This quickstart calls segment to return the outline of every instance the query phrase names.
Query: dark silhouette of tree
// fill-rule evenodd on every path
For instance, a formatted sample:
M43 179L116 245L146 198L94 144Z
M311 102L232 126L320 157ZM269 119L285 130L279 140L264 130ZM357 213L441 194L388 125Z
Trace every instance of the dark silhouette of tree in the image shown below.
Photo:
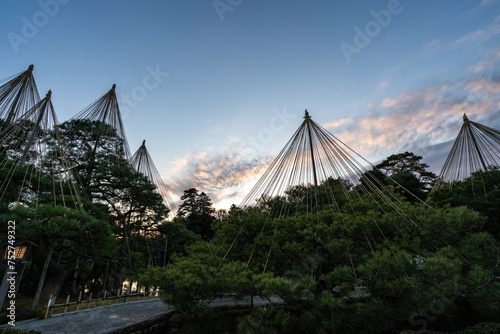
M418 199L425 200L433 185L437 178L437 175L427 170L430 166L425 163L421 162L422 157L411 152L404 152L391 155L375 166L373 170L364 174L361 179L361 184L371 183L379 187L391 185L393 186L410 201L415 203Z
M183 223L188 229L202 236L203 239L208 240L215 236L211 226L215 219L214 214L216 210L212 207L212 203L209 197L203 192L199 193L197 189L192 188L185 190L181 199L183 202L179 207L175 221Z
M413 152L405 152L391 155L375 167L381 170L387 175L391 177L395 176L395 175L407 172L414 174L425 187L425 189L430 189L437 176L432 172L426 170L430 167L425 163L421 162L422 156L415 155Z

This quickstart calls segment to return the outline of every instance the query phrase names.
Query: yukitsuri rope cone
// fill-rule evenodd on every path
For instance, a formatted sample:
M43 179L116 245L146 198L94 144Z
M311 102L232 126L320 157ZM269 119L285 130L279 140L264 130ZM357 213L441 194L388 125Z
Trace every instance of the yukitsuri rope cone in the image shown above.
M448 185L452 185L454 181L461 181L470 176L475 172L481 171L485 172L493 168L498 168L500 165L500 131L476 122L472 121L464 113L462 126L442 169L434 188L437 188Z
M170 211L170 215L172 218L176 210L176 206L172 200L167 185L163 181L146 147L144 139L142 144L139 148L134 154L130 160L132 165L135 169L143 174L148 177L149 181L156 186L156 191L163 197L164 203Z
M34 65L30 65L28 69L25 71L8 78L0 80L0 84L3 83L0 87L0 119L4 120L7 124L14 122L26 112L32 108L40 99L39 95L33 74Z

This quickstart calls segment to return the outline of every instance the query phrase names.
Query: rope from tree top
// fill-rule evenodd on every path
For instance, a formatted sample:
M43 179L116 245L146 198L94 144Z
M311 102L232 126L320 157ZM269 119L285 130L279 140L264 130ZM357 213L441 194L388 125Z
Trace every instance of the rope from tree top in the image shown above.
M466 114L464 114L462 126L441 171L434 188L462 180L472 175L472 173L479 171L486 171L494 167L500 167L500 131L478 123L469 120Z
M262 208L271 213L263 223L258 238L262 237L267 225L271 220L299 214L296 208L302 205L308 213L312 213L315 221L311 221L311 226L319 225L318 207L331 206L336 213L332 218L344 233L350 233L349 228L342 217L346 210L355 215L357 210L352 204L362 196L369 196L383 212L396 213L400 218L399 222L391 221L396 231L419 229L418 225L406 216L401 207L401 201L395 194L387 190L378 178L372 176L370 168L374 166L333 135L313 121L306 109L304 121L239 206L249 208L254 206ZM225 259L236 244L243 225L234 240L225 240L228 246L223 257ZM263 269L265 272L272 255L273 245L269 245ZM265 233L272 233L272 239L274 244L281 224L277 223L273 230ZM373 217L371 221L385 240L385 232ZM353 272L356 276L355 262L347 246L347 251ZM373 252L374 245L363 229L362 233ZM390 248L394 257L399 258L398 250ZM247 262L248 267L256 250L253 250ZM344 203L339 203L339 196L345 197ZM317 195L320 189L323 193L322 198Z
M40 99L36 84L34 79L33 72L34 66L30 65L28 69L25 71L0 81L0 84L4 82L0 87L0 119L5 120L7 124L14 122L25 112L31 109Z
M15 121L8 124L4 122L0 140L0 169L6 172L0 184L0 199L7 203L17 202L37 206L40 201L49 202L48 198L51 194L53 204L66 206L66 196L70 196L76 208L80 208L80 196L72 179L71 166L64 154L63 145L59 131L57 117L51 101L52 92L49 90L45 98L41 100ZM52 182L52 186L48 187L48 182Z
M107 126L102 126L94 147L92 151L94 156L99 146L101 136L116 136L122 140L122 147L116 149L119 150L123 149L126 159L129 160L131 155L121 115L115 90L117 84L113 84L112 88L106 93L73 117L72 119L82 119L99 122L104 125L109 125ZM109 133L113 131L117 133Z
M364 182L359 182L364 175L370 175L369 167L373 167L373 165L332 134L311 119L307 109L304 120L298 129L249 193L239 205L243 207L256 205L261 200L278 196L288 196L287 191L292 187L302 185L312 185L316 188L329 180L342 180L346 182L340 184L346 196L351 197L352 195L349 191L352 187L356 187L364 193L373 193L378 195L381 201L389 203L396 211L398 199L389 197L381 191L382 184L377 178L363 177ZM334 204L337 199L330 193L329 203L322 204ZM315 205L318 201L316 192L309 204Z
M215 268L210 272L213 279L219 272L231 266L231 261L242 262L246 265L243 270L250 273L271 271L275 275L283 276L294 280L298 277L314 279L321 290L322 266L328 266L328 257L333 256L345 275L336 282L350 281L360 285L367 278L363 272L363 266L372 255L379 256L386 252L395 259L395 270L408 279L418 267L426 253L426 247L418 242L419 236L427 234L411 217L420 215L410 209L408 202L401 201L395 192L385 186L371 171L381 172L337 138L311 120L307 112L304 121L241 204L244 210L235 209L233 213L237 219L228 222L229 235L223 230L221 235L217 235L210 244L212 257L209 264ZM296 243L281 231L290 223L306 227L294 237L308 241ZM447 241L438 236L439 240L456 256L467 263L473 263L473 259L455 250ZM284 267L280 261L285 261L287 256L298 264L289 271L280 272ZM305 248L310 247L308 259L300 258L298 246ZM365 243L365 252L354 251L360 248L355 243ZM331 226L333 233L331 240L326 232ZM391 183L400 186L394 179L386 177ZM245 258L240 257L244 248ZM342 242L350 239L353 243Z
M170 210L171 217L177 209L174 203L171 198L168 188L162 179L146 147L145 139L139 149L135 152L130 161L132 166L139 172L145 175L149 180L152 183L156 186L156 191L163 197L164 203Z

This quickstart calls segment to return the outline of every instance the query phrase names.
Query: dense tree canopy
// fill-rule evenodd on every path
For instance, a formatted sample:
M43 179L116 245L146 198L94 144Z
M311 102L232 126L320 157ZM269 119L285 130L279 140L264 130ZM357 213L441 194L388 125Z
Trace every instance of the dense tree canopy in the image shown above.
M487 172L479 171L472 174L471 177L461 181L457 181L450 184L444 184L430 194L430 198L431 202L438 206L442 207L451 206L451 207L464 206L481 213L488 218L485 222L485 229L494 235L497 240L500 240L500 170L497 168L492 168Z
M28 273L34 276L23 279L25 293L32 293L38 281L37 277L48 255L51 257L43 295L58 294L63 291L77 293L76 289L94 280L94 292L116 289L126 277L134 278L148 264L154 242L145 240L160 237L158 229L166 220L168 212L161 197L147 178L133 169L125 158L122 139L118 138L113 128L97 121L71 120L60 125L59 132L49 131L45 135L45 148L35 161L32 155L24 168L12 168L13 163L4 163L0 169L2 182L8 178L10 182L4 190L5 195L0 205L0 212L4 217L18 221L19 237L34 242L33 261L28 264L32 268ZM56 179L67 178L72 177L72 182L56 184ZM24 197L19 195L19 186L23 189ZM2 154L15 154L11 149ZM61 172L70 168L71 174ZM52 154L61 151L65 154Z
M329 204L325 201L316 211L307 204L314 186L299 186L289 189L286 197L264 198L257 207L239 208L234 206L213 225L219 242L211 244L201 241L188 248L187 254L176 256L166 269L156 269L151 274L155 282L162 287L164 300L184 312L202 311L215 297L233 294L242 296L258 295L263 297L280 296L287 306L273 306L271 314L265 314L266 320L251 328L251 332L261 333L278 332L330 332L334 329L339 333L378 333L407 328L416 330L433 327L450 330L478 322L496 320L500 306L500 253L498 239L487 230L487 217L464 206L454 207L406 201L403 196L398 200L399 211L391 210L390 203L379 203L373 194L360 192L359 188L334 180L330 180L319 186L318 193L336 192L338 201ZM397 188L387 188L383 192L395 192ZM282 210L286 201L287 210Z
M55 140L55 133L46 132L46 157L33 158L22 168L13 168L17 150L2 150L4 163L0 169L0 180L10 179L11 183L2 182L1 221L15 220L19 222L19 237L36 243L24 292L31 293L44 263L48 258L46 293L74 292L85 286L97 293L118 288L125 278L140 279L162 288L162 298L181 312L205 311L212 300L221 296L281 298L284 304L271 306L264 322L252 322L248 316L240 330L256 333L282 332L339 333L381 333L405 328L418 329L433 327L451 330L481 321L496 320L500 306L500 249L499 244L500 170L474 173L470 178L430 192L436 177L420 157L408 151L390 156L361 177L359 186L340 178L328 178L316 186L307 184L290 187L280 196L262 197L252 206L216 212L209 197L193 188L184 191L174 222L167 221L168 210L150 181L131 167L125 159L123 141L111 127L96 121L72 120L61 125L60 140ZM60 171L71 172L74 182L54 187L54 179L68 177ZM56 150L62 150L69 164L47 158ZM29 169L42 171L25 181ZM18 185L25 188L23 195L16 191ZM59 173L50 172L53 165Z

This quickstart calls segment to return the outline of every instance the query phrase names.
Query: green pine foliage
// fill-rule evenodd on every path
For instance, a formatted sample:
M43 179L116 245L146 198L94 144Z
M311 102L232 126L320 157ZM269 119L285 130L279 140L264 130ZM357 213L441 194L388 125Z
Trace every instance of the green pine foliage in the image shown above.
M168 212L154 186L146 177L131 167L125 157L124 141L117 136L116 129L97 121L71 120L60 125L57 141L54 130L45 133L46 150L36 163L32 154L24 167L20 168L8 157L19 155L13 148L15 144L6 143L7 149L0 158L6 159L0 168L0 185L4 185L0 205L0 229L6 231L8 220L16 221L16 238L32 245L27 269L20 288L21 293L29 296L34 294L50 245L54 249L48 269L42 296L47 297L51 294L77 294L89 287L97 298L106 291L115 293L125 279L134 279L153 262L154 252L165 244L165 232L159 228L166 223ZM181 239L188 243L197 236L189 235ZM65 161L61 161L61 156L60 152L64 152Z
M404 201L405 194L394 188L384 189L401 200L398 206L404 215L390 209L387 204L380 204L373 195L357 193L358 188L335 182L340 188L349 189L337 203L321 205L317 211L307 209L308 192L315 191L309 186L300 186L289 190L291 197L263 198L257 207L244 208L233 207L211 225L217 236L211 243L202 240L187 248L186 254L175 256L167 268L155 270L156 283L163 289L162 298L178 310L187 313L206 311L215 297L234 295L240 297L259 296L265 299L275 295L283 300L282 304L269 307L246 316L240 323L240 331L256 333L331 333L334 328L337 333L385 333L406 328L415 330L442 329L453 332L479 322L497 320L500 308L500 253L499 240L488 229L491 223L487 213L475 211L471 208L438 203L433 195L428 203ZM294 207L278 216L274 210L285 202L296 201ZM320 194L326 190L322 184L319 190ZM351 195L350 201L343 200Z
M208 195L193 188L184 191L177 215L172 222L167 221L168 211L152 183L143 175L132 168L125 159L124 144L114 129L95 121L73 120L60 125L60 137L73 177L72 182L59 185L49 166L63 167L62 161L46 161L35 165L32 158L24 168L15 168L9 155L20 154L11 150L1 156L7 161L0 169L0 180L8 179L0 205L0 222L17 221L18 238L31 242L34 251L25 282L36 282L49 249L54 249L47 275L47 286L58 292L78 294L78 287L89 286L97 294L117 287L125 278L136 279L161 288L162 299L184 314L206 313L216 298L232 296L237 300L280 298L282 302L240 314L237 326L241 333L382 333L406 330L440 330L467 333L488 333L498 331L498 326L486 321L498 321L500 312L500 170L493 168L486 172L477 172L465 180L431 191L436 176L428 171L421 157L409 152L392 155L362 176L358 187L346 180L329 178L318 186L302 185L292 187L282 196L260 198L255 206L216 212ZM46 142L48 153L58 150L53 133L48 132ZM367 192L367 184L375 184L379 191ZM16 192L20 186L25 187L23 195ZM75 188L81 196L69 196ZM22 293L34 293L28 289L21 287Z

